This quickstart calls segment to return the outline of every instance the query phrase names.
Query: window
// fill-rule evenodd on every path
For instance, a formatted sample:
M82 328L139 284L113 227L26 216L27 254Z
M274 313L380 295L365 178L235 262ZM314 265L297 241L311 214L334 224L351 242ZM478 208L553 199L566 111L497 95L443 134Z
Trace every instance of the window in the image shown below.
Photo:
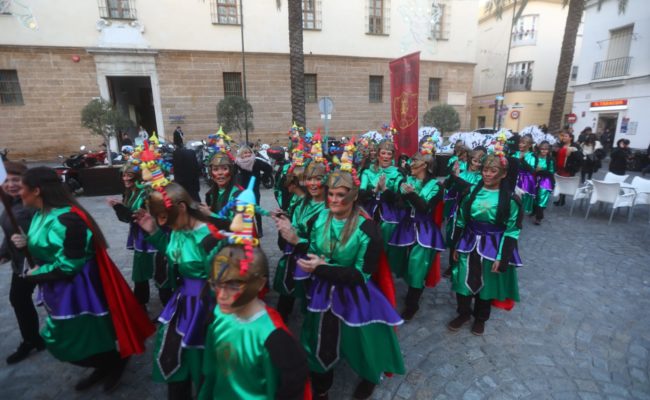
M7 105L22 105L24 104L21 90L16 70L0 70L0 104Z
M367 32L371 34L382 34L386 33L384 29L384 0L369 0L368 19L368 28Z
M369 103L381 103L383 98L383 76L369 76Z
M211 0L211 15L213 24L223 24L238 25L240 24L239 13L239 7L238 0Z
M241 73L237 72L224 72L223 75L224 92L224 96L242 96L242 84Z
M317 103L317 74L304 74L304 83L305 103Z
M531 90L533 74L533 64L532 60L527 62L521 62L508 64L508 75L506 83L506 91L510 92L515 91L526 91Z
M610 31L610 39L608 49L608 54L607 59L610 60L622 58L629 56L629 52L633 35L633 25L629 26Z
M440 83L441 79L439 78L429 78L428 95L428 101L432 102L435 101L439 101L440 99Z
M512 35L511 40L513 45L534 45L536 42L537 33L536 28L539 24L539 15L525 15L518 18L517 25L513 27Z
M446 21L446 4L442 4L439 2L432 4L431 27L431 38L437 40L448 40L448 32L445 27Z
M570 79L571 81L575 81L577 79L578 71L578 66L572 66L571 74Z
M303 29L308 30L321 30L321 0L303 0Z
M136 13L134 5L134 0L98 0L99 3L100 17L104 18L113 19L121 19L132 20L136 19Z

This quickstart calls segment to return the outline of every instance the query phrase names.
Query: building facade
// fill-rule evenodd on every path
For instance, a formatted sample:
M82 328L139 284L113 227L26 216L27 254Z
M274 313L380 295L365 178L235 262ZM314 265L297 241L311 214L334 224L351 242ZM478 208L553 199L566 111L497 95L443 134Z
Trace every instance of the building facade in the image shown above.
M577 79L573 87L574 93L573 111L578 118L576 126L580 128L591 127L594 132L601 134L606 130L615 133L615 141L624 138L630 140L630 146L639 149L646 149L650 143L650 53L650 9L647 2L642 0L628 0L625 12L619 13L617 0L606 0L599 11L595 0L588 3L585 9L583 45L581 54L577 62L578 68Z
M11 2L0 18L0 147L8 147L15 156L42 160L73 151L81 145L97 146L100 142L80 126L80 110L95 96L111 100L137 124L166 138L180 124L189 138L203 138L217 129L216 105L227 95L243 94L241 22L243 13L247 96L254 110L252 139L269 143L285 137L291 122L287 2L278 9L275 1L208 0L204 1L141 0L32 0L28 9ZM421 51L419 114L440 103L453 104L460 116L463 129L469 127L472 78L476 56L476 21L479 0L356 0L303 0L306 111L308 128L315 129L322 125L317 100L326 96L335 102L329 129L333 136L356 134L390 123L390 60L417 51Z
M568 10L563 4L563 0L530 0L517 21L512 23L514 2L510 1L505 7L501 18L497 18L496 12L483 10L479 22L477 66L474 72L473 98L471 113L471 128L491 128L495 126L502 126L517 132L529 125L540 125L548 122L564 31ZM573 93L568 93L564 114L570 113ZM503 96L503 106L495 113L497 96ZM580 35L575 46L577 55L580 47ZM521 2L517 2L517 9Z

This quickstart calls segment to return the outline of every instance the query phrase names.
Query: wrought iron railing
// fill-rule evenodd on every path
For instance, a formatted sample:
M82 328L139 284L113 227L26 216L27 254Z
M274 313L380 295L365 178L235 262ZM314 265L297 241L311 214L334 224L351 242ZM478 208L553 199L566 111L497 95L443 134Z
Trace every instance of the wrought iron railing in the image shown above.
M593 80L609 78L623 76L628 75L632 57L623 57L619 58L613 59L596 62L594 65Z
M507 77L506 82L506 92L523 91L527 91L531 90L533 76L532 73L519 73Z

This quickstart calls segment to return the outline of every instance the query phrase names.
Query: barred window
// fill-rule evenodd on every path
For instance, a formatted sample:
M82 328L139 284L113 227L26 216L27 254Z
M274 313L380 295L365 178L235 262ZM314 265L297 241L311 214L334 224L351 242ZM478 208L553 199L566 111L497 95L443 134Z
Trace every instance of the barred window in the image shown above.
M224 72L223 75L224 92L224 96L242 96L242 82L241 73L237 72Z
M384 7L383 0L369 0L369 8L368 29L368 33L375 34L384 34Z
M239 5L238 0L211 0L211 11L212 23L217 24L225 24L238 25L242 22L240 20L239 9Z
M446 28L446 5L439 2L432 5L432 38L436 40L448 40L448 33L445 28Z
M439 78L429 78L428 95L428 101L432 102L435 101L439 101L440 99L440 85L441 79Z
M0 104L5 105L22 105L24 104L21 90L16 70L0 70Z
M369 76L369 103L381 103L383 100L383 76Z
M317 103L317 74L304 74L304 83L305 103Z
M136 12L134 4L135 0L98 0L99 7L100 13L100 17L104 18L113 19L121 19L132 20L136 19Z
M303 29L310 30L320 30L322 27L321 21L322 17L321 10L321 0L303 0Z

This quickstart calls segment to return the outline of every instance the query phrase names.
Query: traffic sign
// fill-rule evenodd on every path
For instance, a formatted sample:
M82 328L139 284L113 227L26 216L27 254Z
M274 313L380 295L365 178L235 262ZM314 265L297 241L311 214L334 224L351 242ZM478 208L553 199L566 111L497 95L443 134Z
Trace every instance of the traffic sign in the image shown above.
M568 123L570 124L574 124L577 120L577 115L573 113L571 113L566 116L566 118Z
M520 114L520 112L516 110L512 110L510 113L510 117L515 120L519 118Z
M334 109L334 105L333 100L329 97L323 97L318 101L319 109L320 113L323 114L328 115L326 114L331 114Z

